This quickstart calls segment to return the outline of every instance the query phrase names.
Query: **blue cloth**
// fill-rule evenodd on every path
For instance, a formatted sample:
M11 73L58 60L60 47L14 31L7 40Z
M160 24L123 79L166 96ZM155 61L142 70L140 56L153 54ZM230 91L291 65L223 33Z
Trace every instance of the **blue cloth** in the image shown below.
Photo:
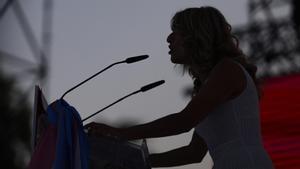
M65 100L61 99L55 101L47 108L48 118L49 123L55 125L57 128L57 137L55 158L53 166L53 169L88 169L89 155L89 148L87 135L84 131L83 125L81 121L81 117L74 107L70 106ZM80 164L80 166L75 165ZM80 162L78 163L78 159Z

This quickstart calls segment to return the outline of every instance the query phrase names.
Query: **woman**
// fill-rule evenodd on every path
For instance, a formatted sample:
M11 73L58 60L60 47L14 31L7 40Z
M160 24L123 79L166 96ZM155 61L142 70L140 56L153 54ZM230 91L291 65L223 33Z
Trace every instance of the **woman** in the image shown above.
M183 68L188 71L194 80L194 86L193 97L186 107L182 111L164 117L148 123L127 128L116 128L103 124L91 123L86 126L93 135L110 135L119 137L130 140L135 139L160 137L181 134L195 128L193 136L189 145L168 152L157 154L151 154L150 159L152 167L166 167L182 165L198 162L201 162L208 149L214 163L213 169L272 169L272 163L269 158L263 147L260 132L259 109L259 91L256 82L255 74L256 70L255 66L247 62L244 55L240 50L236 39L231 33L231 27L227 22L222 14L216 9L212 7L202 7L198 8L188 8L182 11L177 12L172 19L171 24L172 33L168 36L167 41L169 44L171 59L172 63L183 65Z

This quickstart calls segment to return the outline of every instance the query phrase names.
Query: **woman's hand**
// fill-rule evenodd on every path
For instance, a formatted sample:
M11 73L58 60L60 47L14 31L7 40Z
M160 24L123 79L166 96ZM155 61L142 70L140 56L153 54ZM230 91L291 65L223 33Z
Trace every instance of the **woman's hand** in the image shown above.
M84 126L88 131L88 134L92 136L104 137L121 138L121 130L117 128L109 126L105 124L101 123L92 122Z

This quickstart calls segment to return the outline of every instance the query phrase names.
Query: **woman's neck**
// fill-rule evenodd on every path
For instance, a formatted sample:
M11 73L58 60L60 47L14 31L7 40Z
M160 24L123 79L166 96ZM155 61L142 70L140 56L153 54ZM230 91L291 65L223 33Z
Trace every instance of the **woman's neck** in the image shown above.
M195 69L191 69L193 70L192 73L193 78L195 78L199 80L200 80L201 83L204 83L206 80L208 76L207 73L201 72L202 71Z

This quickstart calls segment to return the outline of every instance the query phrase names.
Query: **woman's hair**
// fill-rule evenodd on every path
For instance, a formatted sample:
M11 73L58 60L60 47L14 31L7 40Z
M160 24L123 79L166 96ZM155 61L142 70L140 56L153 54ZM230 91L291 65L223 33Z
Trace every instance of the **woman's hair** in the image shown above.
M239 48L238 39L232 34L231 29L231 25L227 22L225 18L220 11L213 7L205 6L206 7L194 8L188 8L178 12L175 14L171 21L171 29L178 31L183 34L184 38L184 47L187 53L186 57L191 61L190 64L183 65L184 67L184 71L188 71L194 80L194 94L197 93L202 83L197 75L201 75L201 76L206 78L215 65L222 59L226 57L234 60L240 63L248 72L252 77L255 82L258 90L258 85L257 80L255 75L257 69L255 65L249 63L245 57L243 53ZM260 94L259 89L257 94Z

